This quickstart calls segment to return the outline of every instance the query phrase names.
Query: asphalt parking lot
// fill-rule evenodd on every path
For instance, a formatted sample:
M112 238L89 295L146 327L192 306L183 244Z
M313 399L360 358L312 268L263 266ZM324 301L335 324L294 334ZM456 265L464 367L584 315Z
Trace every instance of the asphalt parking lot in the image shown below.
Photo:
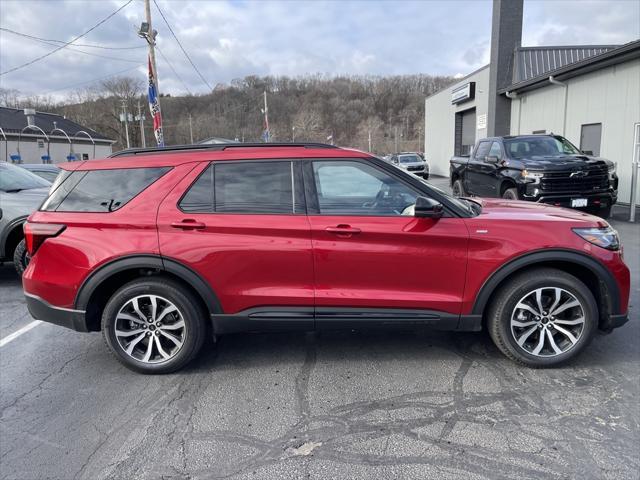
M640 328L637 307L640 303L640 225L614 220L625 245L625 256L632 271L632 321L611 335L598 335L585 353L562 369L532 370L514 365L497 351L486 334L458 334L438 332L352 332L313 334L241 334L224 337L181 373L162 376L142 376L125 369L110 356L100 334L83 334L42 323L0 347L0 479L85 479L290 478L445 479L640 478ZM10 263L0 267L0 340L32 322L24 303L20 282Z

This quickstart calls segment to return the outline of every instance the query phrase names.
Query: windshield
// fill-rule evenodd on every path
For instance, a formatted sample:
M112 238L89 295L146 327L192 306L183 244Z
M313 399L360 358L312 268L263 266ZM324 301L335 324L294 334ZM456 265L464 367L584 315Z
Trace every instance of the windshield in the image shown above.
M538 137L531 137L507 139L504 140L505 149L510 158L516 159L540 157L559 157L567 155L578 155L582 153L566 139L558 136L542 136Z
M6 192L18 192L24 190L39 188L48 188L51 184L47 181L26 170L11 164L0 164L0 190Z
M422 162L422 159L417 155L413 154L410 154L406 155L400 155L398 156L399 160L399 163L404 164L411 163L415 163Z

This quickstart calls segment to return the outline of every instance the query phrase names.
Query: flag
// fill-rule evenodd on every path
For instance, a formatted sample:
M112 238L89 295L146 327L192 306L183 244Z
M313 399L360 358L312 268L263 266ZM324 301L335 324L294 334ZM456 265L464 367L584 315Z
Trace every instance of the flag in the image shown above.
M149 58L148 66L149 76L148 98L150 111L153 122L154 133L158 147L164 147L164 143L161 111L156 89L155 80L155 76L150 57Z

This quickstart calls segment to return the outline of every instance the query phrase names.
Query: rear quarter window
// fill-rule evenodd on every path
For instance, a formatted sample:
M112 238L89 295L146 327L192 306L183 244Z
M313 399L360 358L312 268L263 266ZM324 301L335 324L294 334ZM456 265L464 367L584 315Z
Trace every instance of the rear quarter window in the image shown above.
M58 179L62 182L56 181L50 195L41 208L44 211L87 212L112 212L121 208L132 199L171 169L168 167L156 168L142 168L76 171Z

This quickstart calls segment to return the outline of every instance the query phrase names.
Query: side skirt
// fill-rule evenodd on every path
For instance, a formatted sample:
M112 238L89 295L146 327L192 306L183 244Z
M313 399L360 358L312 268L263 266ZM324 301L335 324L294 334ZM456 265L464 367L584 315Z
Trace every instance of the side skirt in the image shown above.
M385 327L392 328L425 327L439 330L454 331L479 331L482 327L482 315L459 315L443 312L415 309L346 308L326 307L319 307L315 309L304 307L257 307L234 314L212 314L211 318L215 334L242 332L255 332L291 331L300 330L304 331L373 328Z

